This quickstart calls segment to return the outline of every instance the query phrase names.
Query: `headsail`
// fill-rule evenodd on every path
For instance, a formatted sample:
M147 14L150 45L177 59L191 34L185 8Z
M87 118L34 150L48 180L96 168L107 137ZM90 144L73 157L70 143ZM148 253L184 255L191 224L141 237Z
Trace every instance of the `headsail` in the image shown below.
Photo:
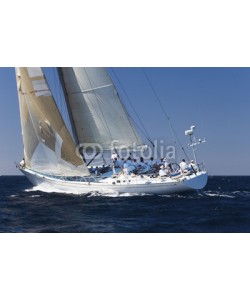
M60 80L64 88L65 96L71 118L71 121L76 141L85 146L99 144L103 150L119 149L124 148L133 148L142 145L141 139L137 133L127 112L120 99L116 89L110 77L105 68L64 68L58 68Z
M38 171L45 171L53 174L68 175L77 175L88 176L89 172L76 152L76 147L69 133L57 107L47 83L41 68L16 68L17 83L19 99L20 111L26 166Z

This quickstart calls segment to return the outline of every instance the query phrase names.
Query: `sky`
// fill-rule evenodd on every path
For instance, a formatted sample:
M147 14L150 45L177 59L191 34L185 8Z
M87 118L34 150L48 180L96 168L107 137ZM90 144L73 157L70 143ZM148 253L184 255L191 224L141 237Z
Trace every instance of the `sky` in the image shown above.
M206 142L199 147L197 155L199 161L204 162L210 175L250 175L249 169L250 165L249 155L250 143L249 132L250 92L250 68L143 68L146 73L172 124L182 144L191 158L191 149L187 146L189 142L184 133L192 125L196 125L196 138L206 138ZM146 78L142 68L121 68L115 67L108 70L127 108L137 123L136 117L124 92L128 95L150 136L154 140L164 139L168 144L173 144L173 140L168 122ZM19 174L15 167L15 162L19 162L23 155L23 148L21 134L19 111L14 68L0 68L0 97L1 101L0 124L1 145L0 150L0 175L6 175ZM44 68L45 73L57 100L58 98L55 88L55 68ZM178 159L184 158L183 153L179 153Z

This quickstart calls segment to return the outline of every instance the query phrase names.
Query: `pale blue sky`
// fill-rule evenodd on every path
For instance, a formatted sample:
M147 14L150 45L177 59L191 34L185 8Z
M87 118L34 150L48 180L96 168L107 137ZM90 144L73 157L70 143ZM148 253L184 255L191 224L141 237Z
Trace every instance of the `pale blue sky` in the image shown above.
M197 125L197 137L206 137L207 142L200 147L198 157L206 163L208 171L212 175L250 175L250 161L249 157L250 141L249 133L250 123L249 115L250 109L250 68L145 68L147 73L173 124L176 131L184 146L189 142L183 132L192 125ZM14 161L19 161L23 154L19 111L14 68L0 68L0 100L1 104L0 117L0 135L1 139L0 156L0 174L19 174L14 165ZM161 110L143 73L141 68L114 68L115 72L138 112L152 138L166 139L172 142L168 124ZM53 78L55 71L49 67L45 70L52 88L56 85ZM129 104L118 84L118 91L123 97L125 104ZM112 68L108 68L109 72L113 76ZM115 84L117 78L113 77Z

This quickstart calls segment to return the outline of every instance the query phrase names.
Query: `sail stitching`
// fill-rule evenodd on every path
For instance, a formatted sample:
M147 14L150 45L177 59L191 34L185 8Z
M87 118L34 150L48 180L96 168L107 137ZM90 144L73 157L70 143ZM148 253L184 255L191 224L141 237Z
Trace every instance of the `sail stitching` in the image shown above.
M22 95L33 94L40 92L44 92L49 91L50 93L50 89L44 89L42 90L35 90L28 92L21 92Z
M103 89L101 88L106 88L114 85L112 84L108 84L110 85L106 85L98 87L85 90L83 90L79 92L73 92L70 94L82 94L96 90Z
M117 91L116 90L117 94L117 95L120 100L120 102L123 108L128 120L133 131L139 145L142 144L137 135L133 125L132 123L132 119L127 110L124 104L121 100ZM110 79L111 81L111 78Z
M96 94L91 82L87 72L85 68L84 70L85 72L89 82L94 94L96 99L101 112L103 118L105 123L106 128L104 129L106 129L109 136L111 140L113 139L110 131L108 127L108 125L103 113L101 106L99 102L99 100Z

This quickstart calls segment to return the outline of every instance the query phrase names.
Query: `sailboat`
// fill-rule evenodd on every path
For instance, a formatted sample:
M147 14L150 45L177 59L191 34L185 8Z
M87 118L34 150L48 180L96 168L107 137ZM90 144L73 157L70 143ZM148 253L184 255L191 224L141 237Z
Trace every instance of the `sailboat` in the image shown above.
M16 76L24 150L24 162L18 166L20 170L29 180L35 186L61 193L76 193L84 194L93 192L106 193L166 194L182 192L192 190L199 190L205 187L208 178L207 171L197 163L197 169L182 172L177 164L170 164L169 172L164 176L159 176L155 169L144 163L144 167L138 166L134 172L125 172L124 167L106 164L98 167L95 162L96 157L108 152L119 158L118 153L127 150L130 155L134 151L144 151L147 147L143 142L125 106L121 100L113 81L105 68L93 68L63 67L57 68L59 81L63 92L71 127L71 134L59 110L42 68L21 67L16 69ZM90 149L97 154L88 162L86 158ZM193 136L193 130L185 135ZM192 148L196 148L196 144L193 139Z

